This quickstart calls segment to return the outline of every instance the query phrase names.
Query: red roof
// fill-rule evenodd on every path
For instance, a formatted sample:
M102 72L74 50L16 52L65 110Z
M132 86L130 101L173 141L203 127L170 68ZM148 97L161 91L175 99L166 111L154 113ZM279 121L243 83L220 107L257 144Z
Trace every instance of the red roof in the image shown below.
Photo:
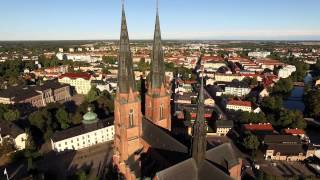
M274 130L271 124L267 123L263 124L246 124L244 125L244 129L248 131L272 131Z
M229 100L228 103L228 105L230 105L243 106L252 107L252 103L249 101L245 101L233 100Z
M82 78L88 80L91 78L91 75L86 73L67 73L63 74L58 78L61 79L65 77L69 77L67 78L73 79Z
M286 129L284 130L285 134L289 134L293 135L294 134L301 135L305 134L304 130L300 129Z
M217 62L222 61L225 60L220 56L205 56L200 59L203 61L219 61Z

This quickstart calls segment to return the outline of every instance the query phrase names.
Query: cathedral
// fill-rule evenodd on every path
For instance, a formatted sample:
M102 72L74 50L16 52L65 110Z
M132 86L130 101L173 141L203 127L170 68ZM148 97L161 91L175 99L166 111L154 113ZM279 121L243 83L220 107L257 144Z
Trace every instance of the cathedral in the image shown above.
M242 161L232 148L231 144L227 143L215 147L211 147L207 144L204 115L203 98L203 81L201 81L201 86L198 97L198 109L196 121L194 125L191 139L191 143L184 143L171 132L171 112L170 101L171 93L165 78L164 59L161 36L159 14L157 9L152 54L151 71L148 80L147 91L145 95L145 115L143 116L141 110L141 98L136 86L133 69L133 64L125 13L123 2L122 5L121 32L120 36L118 60L118 88L114 102L115 107L114 114L114 126L115 130L113 164L124 178L128 180L143 179L147 178L151 179L166 180L190 180L223 179L241 179L241 171Z

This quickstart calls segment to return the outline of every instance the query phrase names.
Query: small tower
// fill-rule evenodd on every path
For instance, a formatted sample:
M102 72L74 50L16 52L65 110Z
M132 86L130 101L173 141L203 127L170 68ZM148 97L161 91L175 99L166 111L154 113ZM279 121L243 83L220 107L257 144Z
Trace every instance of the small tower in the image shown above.
M115 107L114 116L114 125L115 129L114 146L115 146L113 159L114 165L116 165L121 173L128 179L132 179L131 170L127 167L126 163L129 157L133 156L135 152L142 148L140 143L141 127L141 120L142 116L141 111L141 104L139 94L136 88L135 80L133 71L133 67L132 56L130 50L129 38L128 34L127 25L124 7L124 3L122 0L122 14L121 31L119 47L118 62L118 88L114 102Z
M203 78L202 76L200 90L198 98L198 107L196 120L193 127L192 138L192 146L191 153L192 157L196 162L198 167L200 167L201 163L205 160L206 149L207 145L206 138L206 126L204 118L204 103L203 82Z
M153 46L151 67L150 76L150 80L148 83L148 92L146 93L145 116L154 123L161 127L166 129L171 130L171 116L170 99L171 95L168 90L166 83L165 76L164 57L164 53L162 47L161 35L159 15L158 8L158 2L157 4L157 8L155 28L154 35Z
M91 124L97 123L98 121L97 114L93 112L92 113L92 108L90 107L88 107L88 111L87 113L83 115L83 118L82 123L86 125Z

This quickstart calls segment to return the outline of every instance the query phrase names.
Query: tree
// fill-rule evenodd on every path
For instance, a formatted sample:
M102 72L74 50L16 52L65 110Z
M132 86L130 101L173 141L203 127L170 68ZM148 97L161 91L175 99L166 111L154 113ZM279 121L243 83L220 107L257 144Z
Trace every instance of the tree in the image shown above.
M303 129L307 126L306 125L305 121L301 112L294 110L281 110L279 114L279 117L273 122L273 126L274 125L281 128L296 128Z
M282 95L286 95L291 92L291 91L293 88L293 83L291 79L289 78L283 78L281 79L277 82L273 88L272 93L275 94Z
M262 110L268 114L269 113L271 113L278 112L282 107L283 102L281 97L277 96L268 96L270 97L265 97L262 99L261 106Z
M94 86L93 86L88 93L85 98L87 102L91 103L97 100L99 96L100 91Z
M244 140L243 144L246 149L253 151L257 150L260 144L259 140L258 140L257 136L256 136L252 134L248 135L248 136L244 138Z
M320 117L320 89L318 89L316 90L307 92L306 97L305 95L304 101L306 106L306 110L307 114L311 117L318 118Z
M4 120L8 121L12 121L17 120L20 116L20 112L17 110L13 110L9 109L8 111L3 114Z
M64 108L59 108L58 111L57 111L55 116L59 123L60 123L60 127L63 129L65 129L69 128L69 122L70 124L68 114Z
M42 132L46 132L45 131L46 124L45 119L48 119L48 117L45 117L44 113L41 111L39 110L34 112L29 115L28 119L31 125L35 126L36 127L42 131Z

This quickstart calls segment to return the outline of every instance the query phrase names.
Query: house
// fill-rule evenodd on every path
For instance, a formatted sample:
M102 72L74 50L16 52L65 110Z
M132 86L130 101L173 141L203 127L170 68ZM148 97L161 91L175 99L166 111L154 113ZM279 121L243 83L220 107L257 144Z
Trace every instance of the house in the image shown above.
M252 112L252 103L249 101L233 100L229 100L226 105L226 109L228 110L232 110L236 111L240 110L243 111Z
M289 135L298 136L302 138L306 137L305 136L305 131L301 129L296 129L298 128L293 129L287 128L288 129L284 129L283 132L285 134Z
M92 146L98 144L114 140L114 126L112 122L112 118L101 120L98 119L96 114L89 108L87 113L83 117L82 124L65 130L59 131L54 133L51 139L51 146L53 151L60 152L74 150L78 150Z
M233 124L234 125L232 120L218 120L215 122L215 126L214 129L215 133L214 134L219 136L223 136L227 135L229 131L233 128ZM210 135L210 133L207 134Z
M67 101L71 99L70 88L70 86L61 84L54 80L49 80L51 81L46 81L40 85L34 86L12 86L0 91L0 103L5 104L11 104L30 105L33 107L37 107L37 108L46 106L48 104L54 102L63 102Z
M265 159L268 160L272 160L291 161L301 161L311 156L315 155L315 148L312 146L307 145L303 144L299 137L291 135L283 135L277 134L279 135L266 135L263 140L262 143L264 147L265 151Z
M73 87L74 87L76 92L79 94L86 94L90 91L91 87L91 81L93 78L90 74L84 73L66 73L59 76L58 82L64 84L68 84Z
M263 123L255 124L249 123L251 124L246 124L242 125L241 131L245 132L247 131L259 136L263 136L273 134L275 133L275 131L273 127L270 123Z
M26 141L28 136L22 129L13 123L4 121L2 121L4 120L0 121L0 144L1 144L6 140L8 140L14 143L15 147L17 150L21 150L25 149L26 145Z
M235 82L227 83L226 85L224 89L224 90L223 94L236 96L239 97L245 96L249 94L251 92L251 88L243 83L237 81L233 81Z

